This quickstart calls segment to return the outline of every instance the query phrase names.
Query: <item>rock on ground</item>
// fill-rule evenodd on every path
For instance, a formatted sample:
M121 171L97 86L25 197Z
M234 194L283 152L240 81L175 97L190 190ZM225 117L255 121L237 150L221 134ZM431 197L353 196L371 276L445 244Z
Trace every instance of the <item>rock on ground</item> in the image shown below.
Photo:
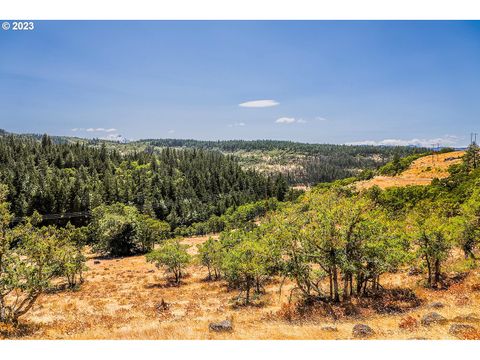
M444 306L444 304L440 302L434 302L430 304L429 307L432 308L437 308L435 309L443 308Z
M464 332L472 330L476 330L477 329L473 326L468 324L452 324L449 329L449 334L456 336L462 335Z
M332 326L323 326L321 329L321 330L331 332L336 332L339 330L336 327Z
M476 323L480 322L480 316L474 313L470 313L470 314L456 316L453 320L453 321L458 322L463 322Z
M445 317L435 312L431 312L423 316L421 320L421 324L425 326L429 326L433 324L446 324L448 321Z
M209 326L209 330L217 332L229 332L233 330L232 324L230 320L225 320L220 322L214 323L210 323Z
M357 324L353 327L352 334L354 338L367 338L372 336L375 335L375 331L369 326L364 324Z

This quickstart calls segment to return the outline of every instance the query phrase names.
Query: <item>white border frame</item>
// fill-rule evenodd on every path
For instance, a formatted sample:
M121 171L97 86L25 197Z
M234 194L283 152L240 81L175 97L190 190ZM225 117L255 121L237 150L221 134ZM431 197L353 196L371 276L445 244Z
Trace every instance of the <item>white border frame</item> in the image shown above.
M166 20L189 19L205 20L210 19L241 20L300 19L304 20L351 19L388 20L429 19L433 20L454 19L480 19L480 2L476 0L82 0L2 0L0 7L0 19L9 20L51 20L55 19L72 20L95 19L99 20L116 19Z

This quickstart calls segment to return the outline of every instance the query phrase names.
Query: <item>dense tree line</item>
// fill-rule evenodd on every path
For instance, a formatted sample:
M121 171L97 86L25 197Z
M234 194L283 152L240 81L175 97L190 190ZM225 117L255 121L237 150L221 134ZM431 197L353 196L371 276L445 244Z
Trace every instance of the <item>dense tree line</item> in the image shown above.
M294 165L292 170L269 170L269 173L282 172L290 184L314 184L322 182L328 182L357 175L362 170L368 169L373 170L393 159L399 159L408 155L424 153L427 149L402 146L395 147L389 146L317 144L301 143L288 141L266 140L256 140L250 141L242 140L208 141L172 139L149 139L136 142L137 144L155 148L173 147L178 148L193 148L217 150L238 155L239 160L242 164L249 167L262 166L265 160L262 156L256 156L257 153L264 154L269 158L268 163L272 165Z
M206 220L212 215L221 215L230 207L274 196L282 199L287 190L286 182L279 178L268 178L253 171L243 171L232 156L226 156L217 151L194 149L176 149L166 148L154 153L149 151L133 151L123 152L115 148L109 148L103 143L99 146L90 146L85 143L69 143L53 141L47 134L39 140L29 136L3 135L0 139L0 182L8 186L11 209L17 217L31 215L35 210L43 214L90 211L101 205L119 203L136 206L140 212L167 221L173 228Z
M241 150L250 151L259 150L263 151L280 150L285 150L297 153L315 155L324 155L339 154L355 156L359 155L363 156L383 154L386 157L396 154L402 157L417 152L427 151L426 149L403 146L386 146L364 145L347 145L325 144L317 144L278 140L228 140L206 141L187 139L147 139L138 141L140 143L146 143L152 146L163 147L180 147L193 148L214 149L229 152L233 152Z

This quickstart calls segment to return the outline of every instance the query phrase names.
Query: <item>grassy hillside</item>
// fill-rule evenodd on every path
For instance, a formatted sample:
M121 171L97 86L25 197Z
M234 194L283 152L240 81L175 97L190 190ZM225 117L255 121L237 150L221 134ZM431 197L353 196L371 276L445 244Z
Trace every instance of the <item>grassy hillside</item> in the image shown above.
M427 185L431 183L433 179L442 179L447 178L450 174L448 170L452 165L460 164L466 151L453 151L451 152L441 153L423 156L414 160L402 171L395 175L388 176L383 174L381 169L377 172L380 174L369 180L356 182L357 189L367 189L373 186L378 186L383 189L391 187L400 187L410 185Z

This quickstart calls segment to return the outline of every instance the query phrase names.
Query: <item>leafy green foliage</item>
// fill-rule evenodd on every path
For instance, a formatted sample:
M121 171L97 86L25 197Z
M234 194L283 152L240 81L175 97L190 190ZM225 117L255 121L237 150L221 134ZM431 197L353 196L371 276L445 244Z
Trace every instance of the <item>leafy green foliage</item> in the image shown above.
M60 231L56 228L51 226L38 228L35 225L38 220L38 215L34 215L31 219L13 228L10 227L11 216L8 210L8 206L5 202L6 194L5 187L1 186L0 191L0 301L0 322L11 323L17 323L19 317L28 312L42 293L52 286L51 280L56 277L65 276L73 280L83 269L85 260L76 242L72 241L72 236L76 238L76 235L70 233L73 229L67 228Z
M178 239L171 239L163 242L159 248L152 251L146 255L146 260L149 262L154 263L157 268L164 268L166 272L172 274L174 277L175 283L179 284L181 279L184 274L184 270L191 260L191 258L187 251L188 247L189 246L181 244Z
M382 209L377 207L366 198L340 192L336 189L314 191L303 197L302 201L290 209L275 220L275 235L282 243L285 274L296 281L298 290L306 297L317 296L323 299L339 301L341 293L345 299L355 294L360 295L366 292L366 285L370 282L372 290L378 290L380 275L388 271L394 271L406 261L408 245L400 236ZM321 287L322 280L328 278L329 288L326 290ZM340 279L343 279L343 290L340 289Z
M207 267L208 271L208 279L213 279L217 280L221 277L221 273L223 254L223 250L220 241L214 240L211 236L207 241L200 245L197 245L198 251L198 258L201 265Z
M453 235L451 223L442 213L442 210L430 204L422 204L409 214L407 220L407 228L406 232L410 235L413 241L418 247L418 255L424 260L427 267L428 274L427 285L433 287L438 287L441 281L441 265L449 255L453 242Z
M155 244L168 237L170 233L170 227L168 223L151 218L145 215L140 214L137 208L118 203L111 205L103 205L94 209L92 213L92 220L89 227L94 250L106 255L115 256L127 256L136 253L146 252L151 250Z
M69 288L75 288L78 284L83 283L83 272L87 269L85 265L86 258L83 252L84 246L86 244L87 236L87 228L76 228L69 223L66 227L57 229L58 245L58 255L61 261L61 265L60 272L66 277Z
M238 231L229 234L234 237L229 239L223 238L225 245L222 263L222 269L226 279L232 288L239 288L244 294L244 305L250 304L251 294L252 287L258 295L262 290L262 286L269 275L269 267L272 254L266 243L257 237L255 233Z
M405 170L410 166L412 162L423 156L432 154L430 153L422 153L410 155L406 157L401 158L397 153L392 160L388 163L383 166L378 170L379 174L393 176L398 174Z
M279 202L274 197L266 200L262 200L252 203L246 204L236 207L228 208L224 215L218 216L214 215L205 222L196 223L188 227L180 227L175 230L175 234L179 236L185 236L204 235L210 233L214 233L229 229L242 228L248 229L253 227L253 222L259 217L266 214L269 211L275 210L279 206Z
M459 244L464 252L466 258L475 259L474 251L477 247L480 241L480 187L477 187L467 201L463 203L460 209L460 215L454 218L454 226L457 230L456 237Z

